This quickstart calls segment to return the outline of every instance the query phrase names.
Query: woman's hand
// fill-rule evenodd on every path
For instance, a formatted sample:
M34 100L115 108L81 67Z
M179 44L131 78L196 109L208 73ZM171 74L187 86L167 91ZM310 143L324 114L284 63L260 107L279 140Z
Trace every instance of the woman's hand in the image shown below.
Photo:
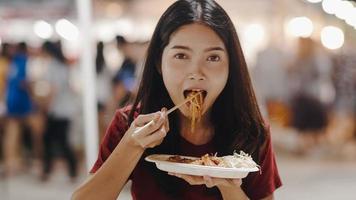
M191 185L206 185L206 187L211 188L215 186L216 186L219 188L233 188L240 187L242 183L241 179L229 179L217 178L213 178L209 176L195 176L182 174L172 173L167 173L170 175L177 176L175 177L181 178L187 182Z
M163 140L169 130L169 123L168 118L166 114L167 109L162 107L162 110L158 112L144 115L140 115L132 122L128 131L128 138L131 144L142 147L144 149L148 148L152 148L162 143Z
M215 186L220 190L223 199L226 200L236 200L249 199L241 188L242 180L240 179L232 179L214 178L207 176L195 176L182 174L172 173L167 173L169 174L183 179L189 183L191 185L206 185L206 187L211 188Z

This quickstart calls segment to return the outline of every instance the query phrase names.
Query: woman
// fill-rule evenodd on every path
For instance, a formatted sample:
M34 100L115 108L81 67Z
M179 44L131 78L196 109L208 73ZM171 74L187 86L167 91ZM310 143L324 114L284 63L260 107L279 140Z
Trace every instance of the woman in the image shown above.
M252 88L246 65L234 26L225 11L215 1L179 0L168 8L159 21L154 33L148 50L142 79L136 99L132 107L127 107L118 111L111 124L101 145L99 157L92 170L92 177L74 192L73 199L116 199L128 179L132 180L131 193L134 199L260 199L272 199L274 190L281 186L268 131L261 117ZM252 173L245 180L235 179L219 179L206 176L202 177L179 174L168 174L158 170L153 164L143 161L146 155L158 153L198 156L216 152L220 155L232 154L233 150L242 150L251 154L256 161L261 165L262 174ZM166 109L178 104L185 100L185 94L193 90L200 90L206 93L204 100L201 120L195 124L195 129L193 134L190 127L191 115L187 105L181 106L179 110L167 116Z

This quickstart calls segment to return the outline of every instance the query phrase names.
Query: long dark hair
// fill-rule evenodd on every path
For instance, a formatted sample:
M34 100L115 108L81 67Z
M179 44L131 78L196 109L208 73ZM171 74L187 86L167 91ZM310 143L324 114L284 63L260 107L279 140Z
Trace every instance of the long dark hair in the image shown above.
M170 108L174 105L164 85L162 76L159 72L163 50L169 44L171 34L184 25L195 23L206 25L216 32L224 43L229 55L229 73L227 83L222 92L212 106L211 121L216 131L214 138L214 143L220 155L232 154L234 150L242 150L252 155L258 162L260 149L265 140L266 133L263 120L256 101L244 56L239 41L235 28L231 20L225 11L214 0L179 0L169 7L160 19L153 34L150 44L148 48L141 83L129 117L129 124L134 120L134 112L137 111L143 114L155 112L164 107ZM179 153L179 148L176 144L180 133L178 112L176 112L169 116L170 126L170 131L162 144L152 149L148 149L145 153ZM163 173L153 171L163 189L170 193L174 192L177 194L177 189L173 180Z

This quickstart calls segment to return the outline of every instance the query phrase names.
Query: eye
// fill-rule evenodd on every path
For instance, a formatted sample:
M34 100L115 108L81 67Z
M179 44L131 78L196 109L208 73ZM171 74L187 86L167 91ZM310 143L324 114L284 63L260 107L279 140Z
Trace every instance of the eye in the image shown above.
M187 55L186 55L182 53L177 53L179 54L175 54L174 57L176 59L187 59Z
M220 61L220 57L217 55L211 55L213 56L209 56L207 59L207 61L213 62L217 62Z

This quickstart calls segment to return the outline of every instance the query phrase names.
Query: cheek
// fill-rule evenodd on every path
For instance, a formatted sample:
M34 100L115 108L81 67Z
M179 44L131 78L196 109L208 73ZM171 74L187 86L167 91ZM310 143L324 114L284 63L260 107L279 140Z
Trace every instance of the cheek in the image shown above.
M178 64L171 59L166 58L168 57L167 55L163 55L161 69L164 82L168 90L169 89L178 89L175 87L179 87L179 86L184 78L184 71L183 67L179 64Z
M179 91L177 90L180 84L180 80L182 80L181 75L182 77L182 72L180 71L175 70L173 67L169 67L169 65L162 65L162 75L165 86L169 93L172 95L174 94L174 91Z
M224 74L223 72L224 76L222 78L224 83L223 86L224 87L226 85L229 74L229 67L228 67L224 70Z
M166 69L162 68L162 72L163 80L165 87L170 97L174 104L177 104L182 101L180 94L181 89L181 85L180 78L174 73L173 73L171 69Z
M215 89L219 91L217 92L221 92L225 86L227 82L229 71L229 67L227 66L223 66L225 67L220 67L219 69L214 71L210 71L210 75L211 77L210 79L213 84L212 84Z

